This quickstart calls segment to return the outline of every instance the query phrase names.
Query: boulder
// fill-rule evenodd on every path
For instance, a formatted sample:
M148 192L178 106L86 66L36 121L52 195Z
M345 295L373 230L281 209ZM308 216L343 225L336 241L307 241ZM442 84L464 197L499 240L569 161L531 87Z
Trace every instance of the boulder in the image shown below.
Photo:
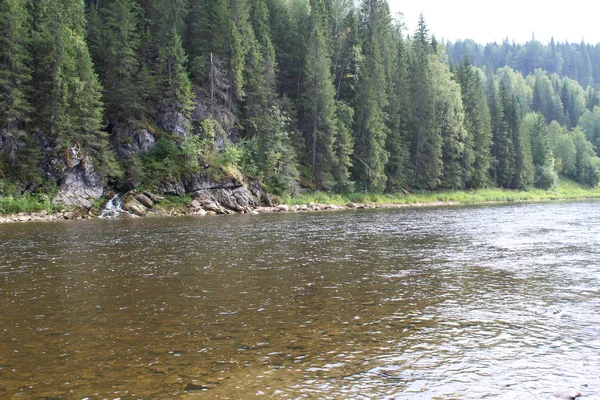
M289 206L287 205L279 205L278 207L277 205L277 210L281 212L288 212L289 210Z
M358 207L358 205L356 203L350 202L345 206L351 209L357 209Z
M139 194L134 198L138 201L144 206L147 208L151 208L154 206L154 202L144 194Z
M132 200L127 201L124 206L123 208L127 211L128 211L138 216L145 216L148 210L146 207L135 199L130 199Z
M145 195L149 198L155 203L159 203L165 200L166 199L162 196L159 196L150 192L144 192L144 196Z

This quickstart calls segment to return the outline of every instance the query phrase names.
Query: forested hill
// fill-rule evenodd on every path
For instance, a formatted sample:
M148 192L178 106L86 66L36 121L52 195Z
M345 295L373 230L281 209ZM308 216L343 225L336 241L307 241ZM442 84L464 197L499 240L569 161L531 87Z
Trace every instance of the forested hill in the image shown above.
M589 185L599 184L600 119L597 48L586 45L503 45L496 48L456 43L443 45L430 35L424 19L407 33L391 16L387 1L381 0L267 0L0 0L0 194L6 196L27 192L48 193L63 203L88 206L108 188L119 191L143 188L181 194L192 189L188 183L207 176L212 181L260 182L271 193L284 194L304 189L344 192L363 190L374 191L464 189L492 186L522 189L533 187L553 188L560 174ZM461 58L448 60L447 53Z
M533 39L524 44L517 44L506 39L501 44L495 43L479 44L471 40L464 40L446 43L446 49L450 62L459 63L466 57L476 66L488 67L495 71L500 67L508 66L526 76L535 73L535 69L542 69L549 73L576 80L582 87L593 86L600 83L600 44L557 42L552 39L546 46L537 40Z

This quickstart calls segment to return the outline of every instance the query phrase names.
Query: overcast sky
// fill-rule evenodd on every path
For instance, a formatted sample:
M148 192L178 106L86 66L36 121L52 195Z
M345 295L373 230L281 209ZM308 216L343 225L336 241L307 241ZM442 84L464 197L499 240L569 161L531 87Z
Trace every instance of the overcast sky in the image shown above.
M439 39L455 40L470 38L481 43L500 42L506 37L518 43L523 43L531 38L533 33L540 42L547 43L552 36L558 41L580 42L582 38L587 42L595 44L600 42L600 1L596 0L543 1L535 0L507 0L497 1L473 0L389 0L393 15L403 11L410 34L414 33L420 12L424 14L425 20L430 30Z

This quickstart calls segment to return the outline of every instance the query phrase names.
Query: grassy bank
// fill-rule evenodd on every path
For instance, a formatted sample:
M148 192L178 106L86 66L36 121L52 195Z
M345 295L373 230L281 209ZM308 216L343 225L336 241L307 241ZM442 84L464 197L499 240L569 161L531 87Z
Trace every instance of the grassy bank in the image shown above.
M23 195L15 197L13 196L0 196L0 215L24 213L29 214L44 211L51 213L55 211L63 210L65 207L61 205L53 204L51 198L46 195L32 195L27 193Z
M307 204L311 203L345 205L350 202L368 204L421 204L447 202L466 204L530 201L585 199L600 199L600 187L592 188L583 186L563 178L558 188L552 191L545 191L536 189L529 191L517 191L498 189L484 189L468 191L425 192L408 194L399 193L393 194L371 194L359 193L340 195L321 192L309 193L297 197L283 198L281 202L290 206ZM0 196L0 215L17 214L22 213L29 214L47 211L50 215L54 212L68 209L62 205L52 204L50 196L26 194L18 197L8 196ZM191 196L170 196L160 205L163 209L171 211L185 211L192 200ZM99 213L103 202L100 198L92 208L92 213Z
M465 204L530 201L585 199L600 198L600 187L591 188L580 185L572 181L562 178L558 188L551 191L535 189L528 191L517 191L494 188L465 191L454 191L426 192L406 194L402 193L388 194L371 194L359 193L340 195L321 192L309 193L300 196L283 199L283 203L290 205L298 205L310 203L344 205L350 202L357 203L398 204L420 204L446 202L453 202Z

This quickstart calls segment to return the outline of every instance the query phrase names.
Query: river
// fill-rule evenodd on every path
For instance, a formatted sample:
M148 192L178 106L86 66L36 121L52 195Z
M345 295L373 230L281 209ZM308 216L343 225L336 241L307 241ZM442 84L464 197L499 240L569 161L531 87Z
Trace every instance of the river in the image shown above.
M546 399L557 388L575 388L589 398L600 399L600 203L596 202L557 203L388 210L367 210L305 214L76 221L0 225L0 399L94 399L239 398L476 399Z

